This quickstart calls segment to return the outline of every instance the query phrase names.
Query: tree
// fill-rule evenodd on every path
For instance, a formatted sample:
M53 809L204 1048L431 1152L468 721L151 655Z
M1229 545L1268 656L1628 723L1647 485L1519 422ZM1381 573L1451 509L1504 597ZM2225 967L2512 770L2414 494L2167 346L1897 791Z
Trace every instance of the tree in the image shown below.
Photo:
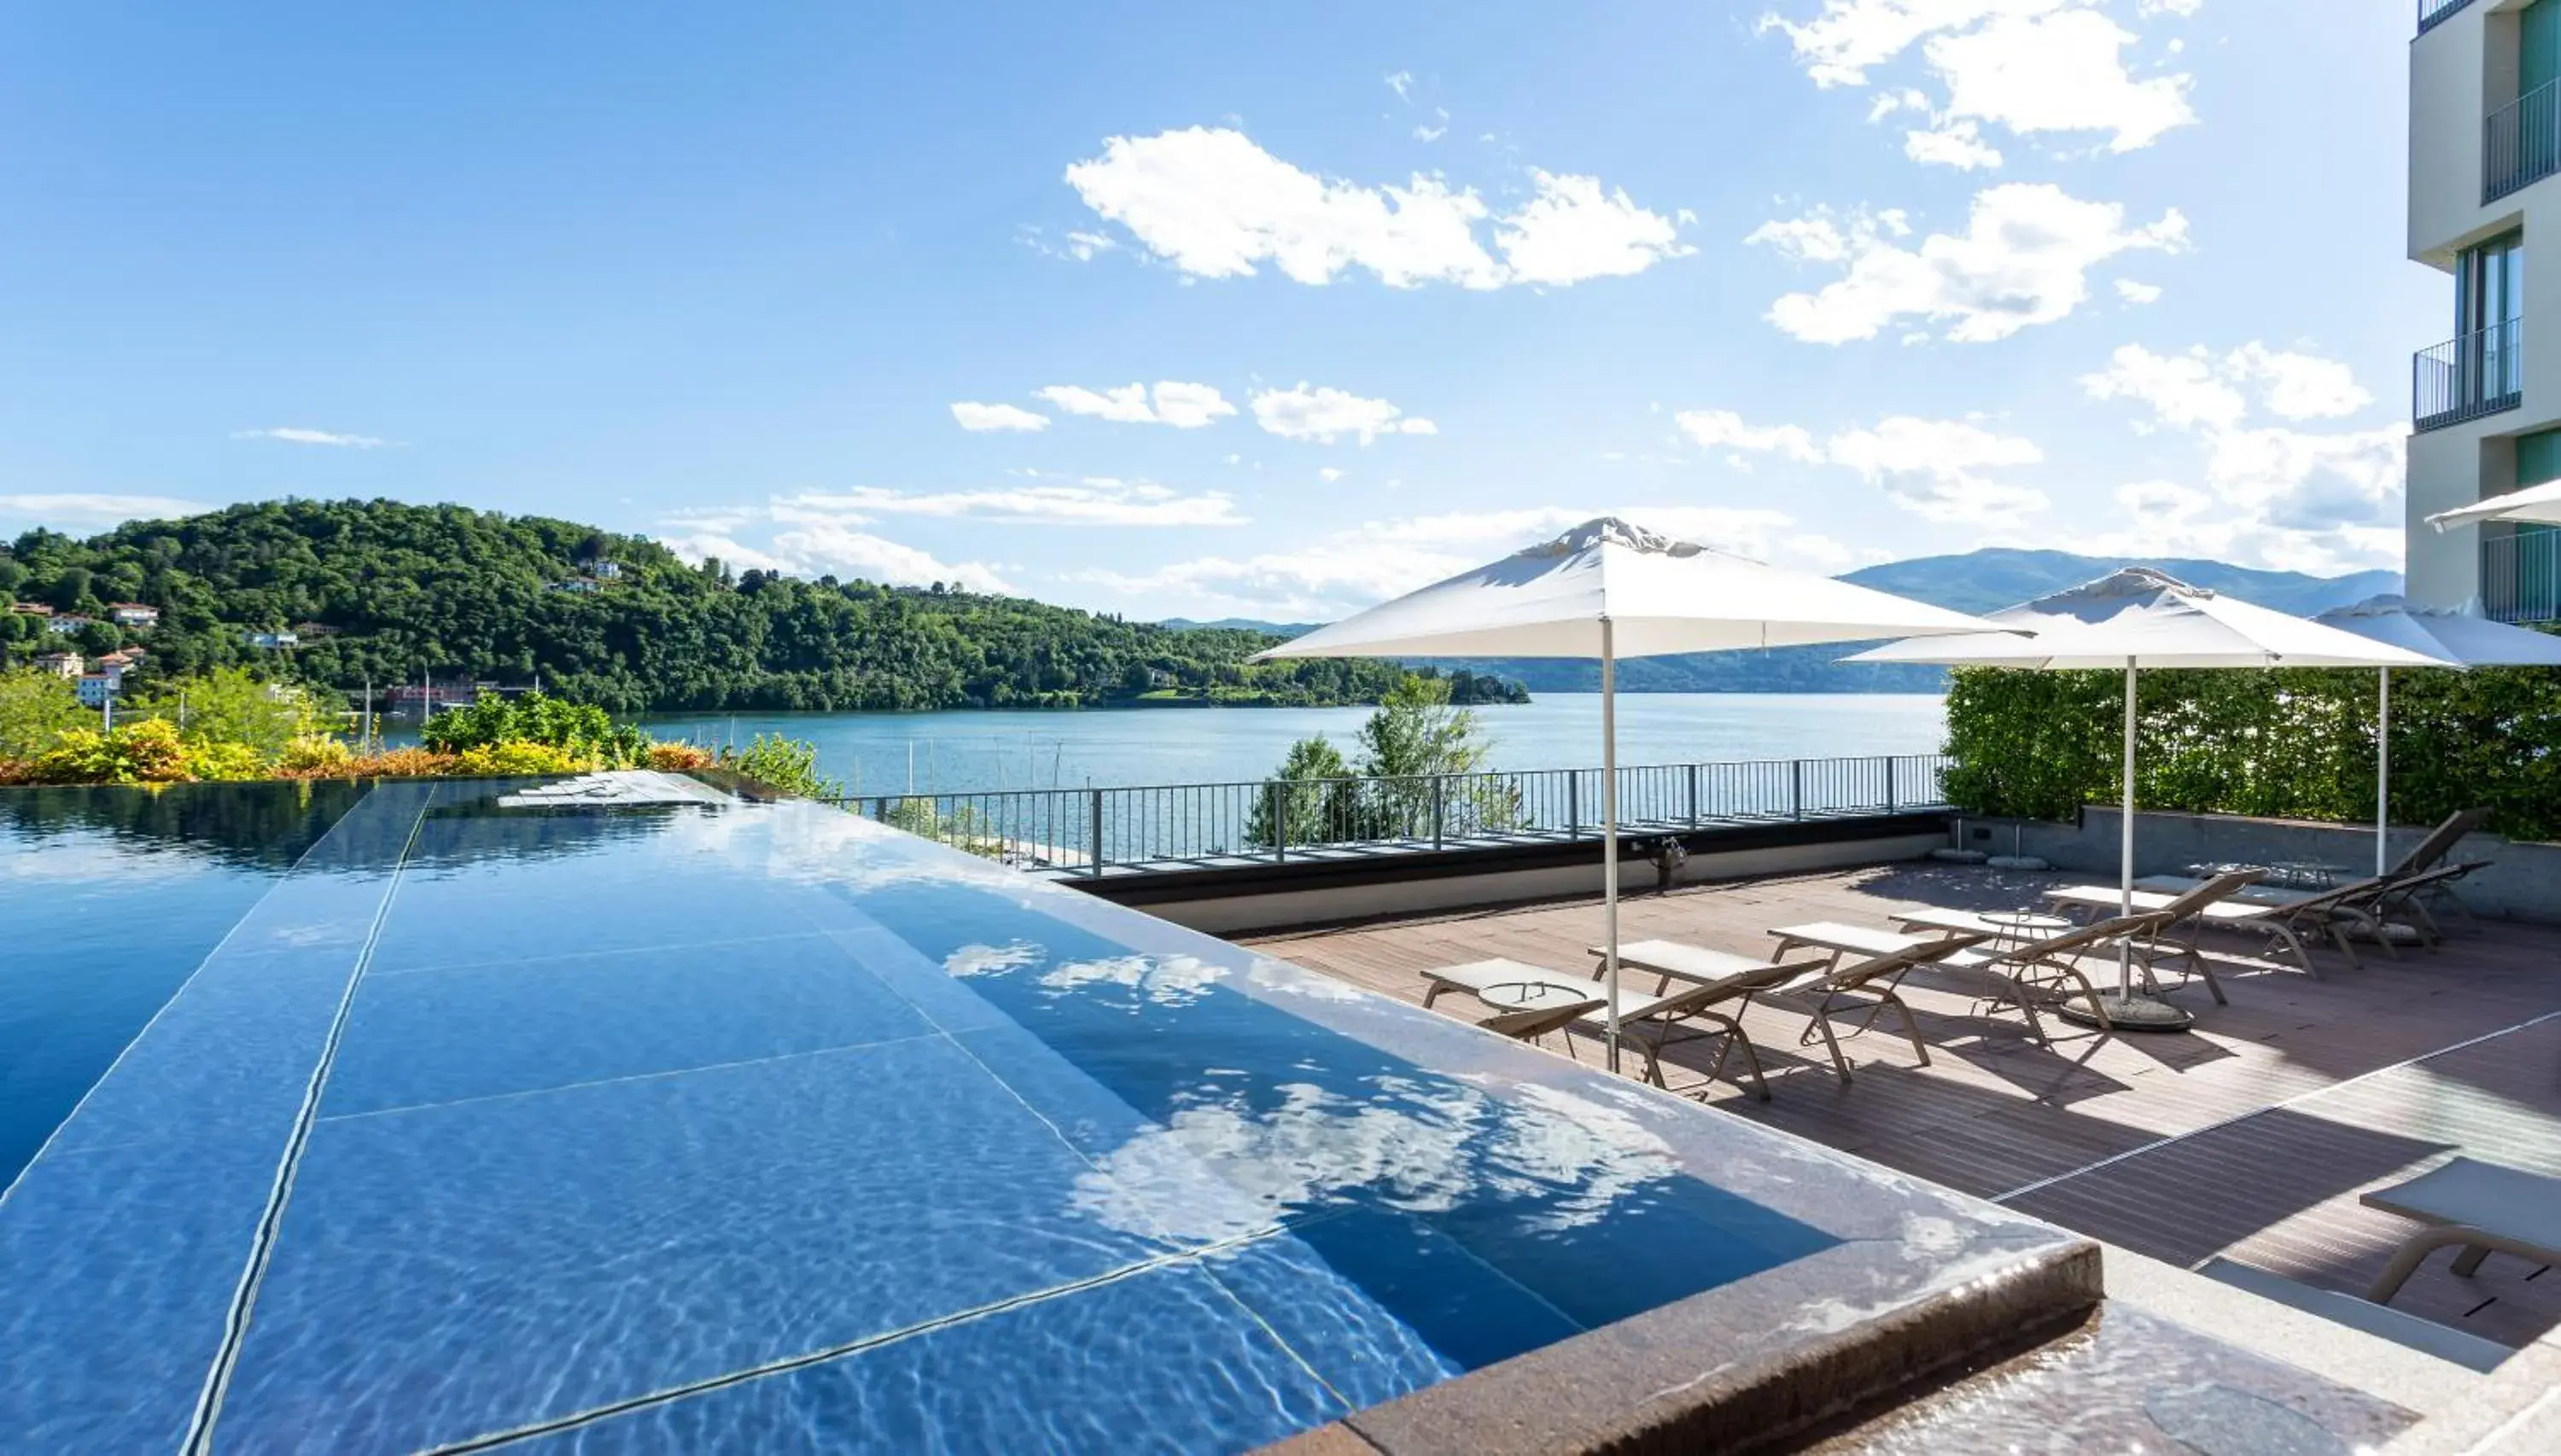
M1245 838L1249 845L1269 848L1276 844L1275 825L1285 827L1285 845L1321 844L1348 838L1357 816L1359 785L1353 781L1350 766L1322 734L1294 741L1277 774L1266 782L1249 815Z
M14 600L17 592L27 581L29 573L24 566L12 558L0 558L0 598Z
M0 672L0 758L27 759L54 748L65 730L89 726L97 716L80 704L74 683L53 673L23 669Z
M81 566L71 566L58 571L46 599L56 607L67 612L77 611L90 603L93 578L90 570Z
M105 621L90 621L74 633L74 642L83 653L95 656L113 652L122 645L122 633L113 623Z
M309 692L295 685L267 682L244 668L222 668L198 677L167 682L133 700L123 712L133 720L160 719L173 725L189 744L223 742L244 744L267 764L279 760L292 740L322 729L323 718Z

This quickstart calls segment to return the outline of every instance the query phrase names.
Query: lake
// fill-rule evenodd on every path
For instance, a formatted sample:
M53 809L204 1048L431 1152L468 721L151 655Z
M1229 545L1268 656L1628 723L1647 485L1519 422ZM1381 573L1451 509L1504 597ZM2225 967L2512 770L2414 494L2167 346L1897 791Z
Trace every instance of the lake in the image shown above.
M667 715L641 721L652 735L718 745L774 732L817 743L820 768L857 793L934 792L1261 780L1278 766L1293 740L1322 732L1351 757L1369 709L1163 708L1076 712L769 713ZM1934 695L1643 694L1619 698L1620 760L1629 764L1937 752L1945 734L1945 699ZM1493 742L1491 766L1506 769L1592 767L1600 762L1600 700L1597 694L1544 694L1531 704L1477 709Z

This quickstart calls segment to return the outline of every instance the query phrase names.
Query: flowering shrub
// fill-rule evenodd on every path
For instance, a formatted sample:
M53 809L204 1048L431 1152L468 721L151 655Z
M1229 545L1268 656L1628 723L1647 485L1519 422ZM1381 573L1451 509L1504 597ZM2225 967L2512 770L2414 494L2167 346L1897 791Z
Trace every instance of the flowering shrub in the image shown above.
M35 756L28 766L27 781L41 784L173 782L190 777L185 764L185 748L174 726L159 720L146 720L105 732L80 727L61 731L54 746Z
M251 744L232 741L201 741L185 743L182 756L183 778L212 781L260 779L269 776L268 766Z
M286 744L278 765L286 776L335 776L334 770L350 762L355 756L353 749L342 739L317 733L294 737Z
M661 771L677 772L712 767L717 757L710 749L692 743L676 742L655 742L650 745L647 756L647 766Z
M550 744L522 741L506 741L467 748L455 757L449 772L460 777L501 777L578 772L593 765L591 761L573 757L567 750Z

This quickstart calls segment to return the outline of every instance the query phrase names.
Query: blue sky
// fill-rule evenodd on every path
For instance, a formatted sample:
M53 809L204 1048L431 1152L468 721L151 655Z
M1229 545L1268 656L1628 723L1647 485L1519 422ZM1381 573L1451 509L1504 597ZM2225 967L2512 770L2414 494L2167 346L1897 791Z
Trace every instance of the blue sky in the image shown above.
M444 501L593 521L747 565L904 580L953 579L1133 615L1332 615L1607 511L1795 566L1825 567L1993 544L2190 554L2323 572L2398 564L2408 354L2453 331L2446 281L2403 257L2407 7L2296 0L1776 0L1745 4L1152 6L187 6L95 3L11 6L0 42L0 530L67 528L285 494Z

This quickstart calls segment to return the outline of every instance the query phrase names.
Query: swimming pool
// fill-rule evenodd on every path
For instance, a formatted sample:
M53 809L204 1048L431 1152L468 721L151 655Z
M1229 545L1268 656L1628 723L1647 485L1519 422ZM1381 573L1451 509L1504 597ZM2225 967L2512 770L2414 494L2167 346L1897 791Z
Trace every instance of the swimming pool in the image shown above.
M1435 1421L1450 1390L1607 1389L1556 1362L1603 1332L1621 1356L1730 1371L1800 1346L1830 1348L2076 1248L2054 1229L812 803L571 812L503 808L504 784L448 781L274 800L275 787L190 786L206 806L270 801L228 849L133 823L140 790L55 791L49 816L5 815L12 873L54 855L112 924L20 939L5 974L55 991L8 1001L38 1023L113 983L85 1047L131 1023L111 1067L70 1055L8 1118L59 1124L0 1201L0 1450L88 1451L1243 1450L1376 1407ZM181 894L122 878L150 856L176 856Z

